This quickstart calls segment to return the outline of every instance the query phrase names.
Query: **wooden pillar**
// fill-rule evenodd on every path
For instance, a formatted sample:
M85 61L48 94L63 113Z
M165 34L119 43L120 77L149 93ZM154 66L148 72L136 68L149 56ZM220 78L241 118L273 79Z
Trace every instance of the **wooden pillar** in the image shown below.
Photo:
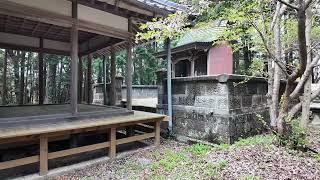
M91 97L92 83L91 85L92 81L91 83L92 79L92 55L90 54L88 55L87 68L88 68L87 71L87 101L86 99L87 103L87 104L91 104Z
M47 174L48 172L48 138L46 137L40 137L40 168L39 166L40 170L40 175L42 176Z
M189 75L194 76L195 76L195 60L192 59L191 62L191 74Z
M172 70L171 63L172 65L171 54L171 39L168 38L165 43L166 43L167 59L167 96L168 100L167 101L168 111L167 113L169 117L169 121L168 126L170 132L172 132L172 98L172 86L171 82Z
M110 143L109 152L109 156L112 160L113 159L116 157L116 129L117 128L113 127L111 129L110 127L109 138Z
M156 146L159 146L160 144L160 121L156 121L155 124L155 128L154 126L155 132L155 142L154 142Z
M2 100L2 104L5 105L7 104L7 69L8 53L6 48L5 51L4 57L3 72L3 91Z
M82 70L83 57L79 57L79 63L78 67L79 65L78 72L78 104L81 104L83 97L82 99L83 92L82 88L83 82L83 68Z
M132 64L133 66L132 57L132 35L130 34L127 41L127 54L126 71L126 76L127 94L127 99L126 97L127 103L127 108L130 112L132 109ZM128 32L132 33L132 20L133 19L129 18L128 25Z
M71 93L70 91L71 97L71 107L72 115L76 115L78 112L78 26L77 24L73 24L71 28ZM77 4L76 2L72 2L72 17L75 19L77 19L77 15L78 13L77 8Z
M111 47L111 82L110 95L111 93L110 98L110 105L113 106L116 104L116 55L115 48L113 47Z
M43 49L42 51L43 47L43 40L44 39L40 38L40 50L38 56L38 63L39 75L38 80L39 80L38 84L39 86L38 91L39 89L38 94L39 98L38 96L39 103L41 106L44 102L44 92L45 88L44 85L45 87L44 80L44 62Z
M104 105L107 105L107 86L106 82L107 83L106 68L106 57L107 56L103 55L103 66L102 64L103 68L103 99Z

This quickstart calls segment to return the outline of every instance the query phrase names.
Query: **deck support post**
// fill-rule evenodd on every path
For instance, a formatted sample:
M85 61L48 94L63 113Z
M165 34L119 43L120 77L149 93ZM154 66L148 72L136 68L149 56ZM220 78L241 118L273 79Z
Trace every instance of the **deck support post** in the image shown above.
M116 127L112 127L110 128L109 137L110 144L109 151L109 155L110 159L114 159L116 156Z
M70 87L71 91L70 93L71 95L71 107L72 115L76 115L78 112L78 26L76 23L72 25L71 30L71 89ZM77 8L77 4L76 2L72 2L72 17L75 19L77 19L77 15L78 13Z
M39 105L43 105L44 101L44 83L44 64L43 47L43 40L44 39L40 38L40 47L38 55L38 66L39 72L38 77L39 75L38 82L39 80L38 85L39 85L38 90L38 101Z
M111 86L110 93L111 91L110 100L110 105L112 106L116 105L116 54L115 49L112 45L111 50Z
M168 97L167 101L168 113L167 113L169 117L169 127L168 127L170 132L172 132L172 91L171 82L172 70L171 63L172 65L171 56L171 40L168 38L165 43L166 43L167 59L167 99Z
M48 138L46 137L40 137L40 168L39 166L40 171L40 175L43 176L47 174L48 172Z
M79 57L79 62L78 66L79 64L78 71L78 104L82 104L81 103L83 99L82 96L83 98L83 92L82 88L83 80L83 68L82 70L83 57L81 57L83 56Z
M132 35L130 34L127 40L127 54L126 71L126 77L127 95L126 99L127 103L127 109L130 111L132 111L132 64L133 66L132 57ZM129 18L128 25L128 32L131 33L132 33L132 20L133 19Z
M154 144L157 146L161 145L160 144L160 121L156 121L155 124L155 128L154 126L155 132L155 140Z
M87 104L91 104L91 95L92 83L91 85L92 81L91 83L92 79L92 54L89 54L88 56L87 69L88 67L87 72L87 97L86 102Z

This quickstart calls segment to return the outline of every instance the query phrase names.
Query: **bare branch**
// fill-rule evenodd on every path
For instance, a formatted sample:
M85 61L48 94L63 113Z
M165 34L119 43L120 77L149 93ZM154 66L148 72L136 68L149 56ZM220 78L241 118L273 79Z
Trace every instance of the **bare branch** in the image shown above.
M294 5L291 4L283 0L279 0L277 1L293 9L298 10L300 9Z
M302 107L302 103L300 101L299 103L292 107L290 111L289 110L289 115L295 116L294 115L296 114L300 111ZM320 94L320 88L317 88L316 90L311 93L311 101L318 97ZM319 84L318 82L317 84Z
M256 24L252 21L250 19L252 18L248 18L250 23L251 23L251 24L255 29L258 33L263 42L263 44L269 55L280 68L287 77L290 76L288 73L286 68L284 64L283 66L283 63L272 54L270 49L269 48L267 44L268 44L266 39L265 38L263 34Z
M312 70L318 62L320 60L320 56L318 55L310 64L308 68L305 71L302 76L293 92L290 94L290 98L292 99L296 98L301 90L301 89L304 85L306 81L310 75Z
M309 7L313 2L313 0L307 0L305 4L305 9L309 8Z

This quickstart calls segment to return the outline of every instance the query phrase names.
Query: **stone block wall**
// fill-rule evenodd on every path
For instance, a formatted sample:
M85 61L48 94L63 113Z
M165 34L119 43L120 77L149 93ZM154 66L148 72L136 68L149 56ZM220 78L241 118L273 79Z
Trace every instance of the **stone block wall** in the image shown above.
M228 143L232 143L239 138L261 133L264 129L262 123L257 116L258 114L265 118L263 119L268 121L268 111L266 95L267 93L267 81L262 78L253 78L245 83L236 84L244 80L245 76L231 75L220 75L216 76L205 76L181 78L172 79L173 125L173 130L178 139L182 141L195 140L206 141L214 143L221 142ZM166 91L163 91L163 97L159 97L159 99L158 112L166 113L167 106L166 99ZM163 83L159 83L159 90L166 89L165 84L165 80Z
M139 99L154 98L158 98L158 86L156 85L133 85L132 88L132 98L135 99ZM127 92L127 88L124 84L122 87L122 96L125 100L126 98Z

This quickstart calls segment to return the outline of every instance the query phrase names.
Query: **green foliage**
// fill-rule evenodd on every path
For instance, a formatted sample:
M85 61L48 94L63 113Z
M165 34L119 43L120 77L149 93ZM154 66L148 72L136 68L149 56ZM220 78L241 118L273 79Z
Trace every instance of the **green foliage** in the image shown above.
M240 146L257 145L262 145L266 146L270 145L274 142L275 138L275 136L271 135L258 135L256 136L250 137L243 139L241 139L235 142L235 146Z
M169 14L167 18L154 18L152 22L147 22L146 24L142 24L139 29L143 32L138 32L136 36L137 40L146 40L155 39L158 41L163 41L168 38L173 39L177 38L180 35L186 30L186 26L189 25L188 18L188 14L181 12L177 12L173 14Z
M139 46L134 49L134 57L133 59L134 65L133 84L138 85L155 85L157 80L156 71L162 68L164 68L164 61L160 61L160 60L155 58L153 54L155 53L155 49L154 45L147 45L145 46Z
M259 180L262 178L252 175L245 175L247 176L242 176L238 179L241 180Z
M228 161L224 159L220 159L218 162L214 163L213 162L209 162L206 168L206 172L205 170L204 173L205 177L211 177L213 178L217 176L218 172L222 170L228 165Z
M202 144L194 144L187 148L188 151L194 154L199 155L203 155L207 153L211 148L212 150L212 147L208 145Z
M265 76L265 61L260 59L254 58L250 66L249 73L252 76L258 77L262 77Z
M214 148L216 151L225 151L229 150L231 146L229 145L231 144L220 144Z
M317 153L314 157L320 164L320 153Z
M188 160L188 157L184 154L180 152L173 152L172 150L169 150L163 155L163 159L160 160L152 165L151 169L153 170L157 169L162 168L166 171L170 171L174 168L180 163Z
M291 117L287 117L286 120L286 125L285 125L287 129L286 134L280 135L278 133L277 137L279 143L291 149L304 149L307 142L306 137L307 130L306 129L301 127L300 124L300 119Z

